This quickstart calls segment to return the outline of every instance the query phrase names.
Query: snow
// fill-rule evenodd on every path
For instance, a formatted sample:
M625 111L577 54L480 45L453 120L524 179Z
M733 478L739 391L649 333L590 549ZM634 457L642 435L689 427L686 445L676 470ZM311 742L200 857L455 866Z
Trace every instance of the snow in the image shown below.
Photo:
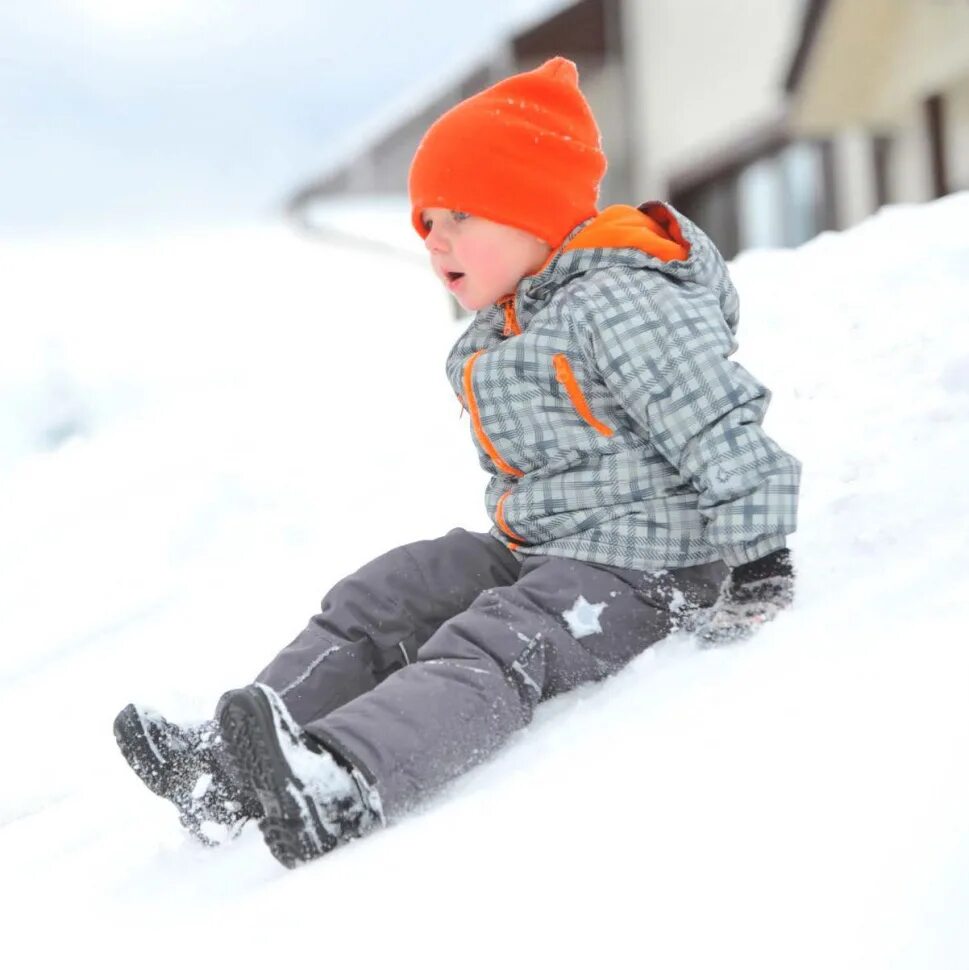
M969 193L922 206L889 208L848 233L824 235L796 251L745 253L733 266L743 302L740 361L775 390L767 430L805 462L800 530L791 540L800 575L796 605L742 646L702 650L684 633L668 639L611 679L550 702L508 748L408 819L292 873L276 864L253 829L217 850L191 844L170 807L137 783L115 750L110 720L128 700L144 701L174 718L204 719L223 690L246 683L300 630L328 585L384 549L453 527L484 528L482 477L442 366L456 329L437 283L411 261L324 243L276 227L130 239L0 241L3 417L0 429L0 667L2 951L6 965L50 966L85 955L96 967L250 965L308 959L365 966L560 966L965 968L969 963L969 719L966 715L969 608Z
M212 781L212 774L205 773L200 775L191 793L191 797L196 800L201 799L210 786Z

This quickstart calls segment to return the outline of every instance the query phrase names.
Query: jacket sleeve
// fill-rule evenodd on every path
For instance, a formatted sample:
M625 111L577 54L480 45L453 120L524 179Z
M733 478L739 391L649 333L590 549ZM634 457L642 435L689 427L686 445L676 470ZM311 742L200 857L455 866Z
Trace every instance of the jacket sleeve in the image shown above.
M737 346L713 292L687 289L663 278L640 291L632 302L628 290L619 301L611 290L592 287L582 302L587 350L601 378L643 435L699 494L699 511L706 521L704 537L730 566L752 561L786 545L786 536L795 530L800 464L765 434L761 425L771 394L740 365L727 359Z

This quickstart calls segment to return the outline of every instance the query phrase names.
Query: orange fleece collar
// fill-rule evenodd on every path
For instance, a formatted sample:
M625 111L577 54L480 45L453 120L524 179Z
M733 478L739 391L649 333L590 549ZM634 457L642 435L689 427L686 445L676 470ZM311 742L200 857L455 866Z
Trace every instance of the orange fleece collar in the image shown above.
M625 205L612 205L603 210L564 247L563 252L581 249L631 248L640 250L664 262L688 259L690 248L673 213L661 203L648 203L641 208Z

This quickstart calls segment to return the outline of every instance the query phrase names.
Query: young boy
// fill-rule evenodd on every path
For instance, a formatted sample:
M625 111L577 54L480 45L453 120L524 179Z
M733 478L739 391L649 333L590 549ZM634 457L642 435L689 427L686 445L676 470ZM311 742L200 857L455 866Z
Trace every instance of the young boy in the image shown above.
M447 376L468 414L481 465L491 475L485 500L494 525L489 535L456 531L390 551L336 585L304 631L247 686L222 696L213 722L187 729L131 704L116 717L115 732L126 759L151 789L177 804L183 823L204 841L218 841L255 817L272 854L288 867L315 857L394 818L489 755L530 720L537 702L618 670L650 645L720 601L719 619L708 636L733 636L790 601L793 578L785 537L794 530L800 466L760 429L769 393L728 356L734 351L739 302L722 258L702 231L667 205L595 207L605 164L597 128L571 62L556 57L536 70L506 79L449 110L429 129L414 157L409 182L413 221L441 281L475 317L448 357Z

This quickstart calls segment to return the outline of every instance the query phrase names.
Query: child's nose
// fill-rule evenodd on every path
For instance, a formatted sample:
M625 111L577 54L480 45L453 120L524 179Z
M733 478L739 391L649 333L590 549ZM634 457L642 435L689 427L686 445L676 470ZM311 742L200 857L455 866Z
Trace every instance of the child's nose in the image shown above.
M425 245L428 251L432 253L445 251L447 247L446 237L436 227L432 227L430 231L425 238Z

